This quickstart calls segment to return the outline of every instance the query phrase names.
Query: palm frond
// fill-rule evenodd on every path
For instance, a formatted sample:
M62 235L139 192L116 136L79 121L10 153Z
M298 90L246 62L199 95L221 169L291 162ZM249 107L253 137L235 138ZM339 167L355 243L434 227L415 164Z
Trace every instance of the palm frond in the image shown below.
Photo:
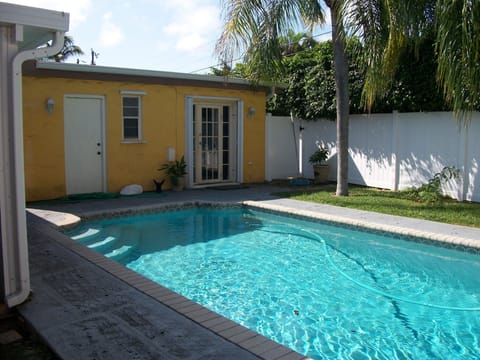
M281 38L287 36L289 30L324 21L323 11L318 1L270 0L231 0L225 2L222 13L225 25L222 33L216 45L216 53L222 61L230 62L237 56L243 57L244 63L248 64L251 78L257 80L267 78L274 81L282 69L282 51Z
M438 0L437 8L435 13L436 21L438 63L437 76L446 97L451 103L456 114L461 120L469 120L469 113L474 110L480 96L480 5L479 1L463 0Z
M367 71L363 99L365 106L370 109L375 99L385 93L392 81L398 65L399 56L408 44L419 45L424 34L431 30L433 23L433 16L434 0L416 0L412 1L398 0L344 0L342 10L342 17L349 34L359 36L367 50Z

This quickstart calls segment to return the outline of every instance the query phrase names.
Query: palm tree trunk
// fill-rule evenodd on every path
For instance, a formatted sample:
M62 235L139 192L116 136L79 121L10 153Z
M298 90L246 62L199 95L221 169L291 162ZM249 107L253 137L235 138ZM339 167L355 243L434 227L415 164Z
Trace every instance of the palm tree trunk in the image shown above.
M343 25L339 18L339 1L331 0L324 2L330 7L332 27L332 37L334 52L334 63L336 91L337 127L337 183L336 196L348 196L348 160L349 162L348 147L349 115L348 69L348 60L345 51L345 38L343 32Z

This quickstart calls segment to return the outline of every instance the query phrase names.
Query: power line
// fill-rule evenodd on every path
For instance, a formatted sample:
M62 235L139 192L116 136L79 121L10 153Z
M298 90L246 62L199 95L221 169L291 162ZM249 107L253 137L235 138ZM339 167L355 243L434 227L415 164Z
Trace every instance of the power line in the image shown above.
M192 73L194 73L205 70L210 69L213 67L215 67L220 66L225 64L225 62L222 62L220 63L206 67L193 71L189 72ZM242 56L239 57L231 60L232 63L242 59L244 57Z
M313 38L318 37L332 33L331 29L330 31L328 31L318 34L310 36Z

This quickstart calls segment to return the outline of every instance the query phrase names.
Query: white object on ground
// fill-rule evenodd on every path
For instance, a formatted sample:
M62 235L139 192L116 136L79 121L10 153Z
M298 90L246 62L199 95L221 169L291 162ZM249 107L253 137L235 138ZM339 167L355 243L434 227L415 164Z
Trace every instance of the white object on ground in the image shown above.
M135 195L143 193L143 189L141 185L136 184L132 184L123 187L120 192L121 195Z

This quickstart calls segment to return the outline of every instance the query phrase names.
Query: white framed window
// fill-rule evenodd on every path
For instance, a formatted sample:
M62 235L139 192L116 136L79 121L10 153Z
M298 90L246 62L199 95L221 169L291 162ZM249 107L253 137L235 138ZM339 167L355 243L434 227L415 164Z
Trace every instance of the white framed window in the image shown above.
M128 141L138 141L142 140L141 117L141 96L123 96L122 99L123 128L123 140Z
M142 96L146 94L145 92L141 91L120 90L122 105L122 126L123 142L128 143L136 143L143 142L142 123Z

